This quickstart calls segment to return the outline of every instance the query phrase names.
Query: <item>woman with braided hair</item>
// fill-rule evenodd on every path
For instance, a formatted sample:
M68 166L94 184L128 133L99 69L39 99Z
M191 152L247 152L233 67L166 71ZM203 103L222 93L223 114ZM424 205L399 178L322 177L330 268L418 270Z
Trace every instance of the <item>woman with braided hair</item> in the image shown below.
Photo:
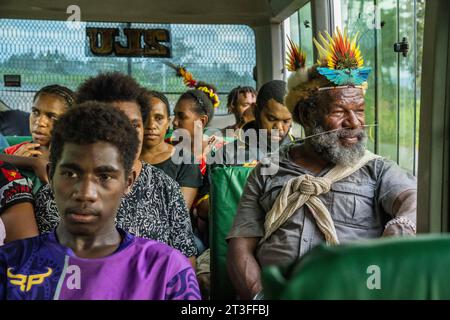
M198 81L194 79L192 74L187 71L185 67L175 65L169 62L164 63L174 69L179 77L182 77L184 83L187 87L192 88L181 95L176 104L174 111L174 115L173 124L174 130L181 129L185 129L184 133L189 133L191 149L196 161L200 161L200 168L203 176L206 172L206 156L214 147L218 148L223 144L223 140L213 135L209 137L203 134L204 130L207 125L214 117L214 109L219 106L220 102L217 92L217 88L213 85L202 81ZM200 148L195 149L196 146L195 141Z
M188 87L192 88L181 95L175 106L173 123L175 138L177 135L177 129L183 129L186 131L180 132L184 139L189 137L191 153L196 163L200 163L200 170L203 176L203 183L199 190L195 201L191 210L194 228L205 246L202 249L197 242L200 255L198 255L196 272L203 297L208 299L209 295L209 276L210 272L209 261L209 249L204 249L209 247L208 242L208 223L207 223L209 212L209 183L207 175L207 169L206 158L212 151L221 147L224 142L216 136L208 136L204 133L204 129L214 116L214 110L220 103L215 86L201 81L196 81L191 74L182 67L175 67L177 74L183 78L185 83Z
M0 156L0 160L9 162L19 168L21 173L32 181L33 187L33 194L36 194L43 182L47 184L48 180L45 168L48 162L51 132L55 121L67 111L69 107L73 105L75 101L75 95L73 91L66 87L56 84L43 87L34 95L33 102L32 111L29 118L29 125L32 138L32 141L26 141L6 148Z
M54 122L75 102L75 96L72 90L66 87L55 84L43 87L36 93L33 99L33 105L31 114L29 119L30 131L32 136L32 140L15 145L5 149L4 153L17 156L32 157L42 157L48 160L50 139L50 135Z
M203 177L206 173L206 157L212 149L221 147L224 141L213 135L211 136L204 135L204 129L214 116L214 109L219 106L220 102L215 85L213 85L202 81L198 81L194 79L191 73L187 71L184 67L178 66L168 63L168 65L176 70L178 76L182 77L186 86L192 88L181 95L176 104L174 111L174 115L173 124L174 130L181 129L187 130L183 133L189 133L191 150L196 162L200 162L200 167Z
M196 210L198 215L203 219L207 219L208 210L207 203L209 188L208 179L204 176L207 174L206 165L206 158L212 148L216 148L223 143L215 136L208 137L202 133L204 129L214 116L214 107L215 101L211 94L217 96L215 87L200 81L196 89L189 90L182 94L178 100L175 107L174 112L173 126L175 130L180 129L186 130L190 137L191 149L195 162L199 164L201 172L203 176L203 184L198 193L197 198L193 206ZM196 150L198 146L202 146L200 150Z

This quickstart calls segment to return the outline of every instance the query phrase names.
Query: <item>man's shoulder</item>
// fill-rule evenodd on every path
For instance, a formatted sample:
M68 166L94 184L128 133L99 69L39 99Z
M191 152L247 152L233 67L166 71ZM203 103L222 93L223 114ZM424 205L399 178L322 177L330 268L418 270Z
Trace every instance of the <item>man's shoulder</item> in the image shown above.
M46 184L41 186L35 196L37 198L35 199L53 200L54 198L53 192L49 184Z
M181 265L189 265L187 258L177 250L171 247L165 243L151 239L148 239L134 236L134 241L133 245L136 251L145 252L146 259L152 258L157 259L162 262L163 261L168 264L172 264L176 262Z
M145 261L141 265L148 270L152 270L159 275L159 280L166 281L165 299L199 299L201 298L194 270L188 258L179 251L163 243L153 240L146 239L135 237L135 245L139 253L132 256Z
M168 181L171 183L175 182L174 181L171 177L166 174L163 170L156 167L150 164L144 162L143 165L141 174L143 173L145 177L145 180L151 182L160 181L164 181L162 182Z
M144 174L144 180L146 185L149 184L161 189L172 189L179 186L176 182L162 170L155 167L147 163L143 163L142 174Z
M139 249L140 250L147 250L159 255L170 255L174 249L162 242L155 240L131 235L132 238L133 236L133 246Z
M374 171L376 174L378 176L392 169L396 171L407 172L402 168L394 161L381 155L373 154L375 157L369 160L363 167L367 167Z
M406 179L413 183L417 183L417 178L409 171L403 168L396 162L390 159L385 158L380 156L368 162L367 165L375 171L377 175L380 179L389 180L394 180L399 179L403 180Z
M21 259L28 255L35 254L37 248L44 246L47 242L51 241L49 239L50 233L45 233L34 237L23 239L17 240L7 243L0 247L0 257L3 259L9 259L7 260L19 258Z
M290 162L288 153L293 144L288 144L282 145L279 149L262 157L256 167L256 172L261 173L267 172L263 175L268 176L273 176L278 174L281 167Z
M396 162L383 156L379 155L377 155L377 157L371 160L367 163L367 165L378 166L382 166L387 168L391 167L395 167L401 170L403 170Z

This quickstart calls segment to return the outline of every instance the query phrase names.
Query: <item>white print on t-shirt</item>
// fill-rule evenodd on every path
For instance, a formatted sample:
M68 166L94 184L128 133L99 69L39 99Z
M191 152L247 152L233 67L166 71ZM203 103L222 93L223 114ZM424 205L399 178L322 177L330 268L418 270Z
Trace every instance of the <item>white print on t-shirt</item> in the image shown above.
M75 265L69 265L67 269L67 274L71 275L67 278L66 285L67 283L67 288L71 290L76 289L81 289L81 270L79 266Z

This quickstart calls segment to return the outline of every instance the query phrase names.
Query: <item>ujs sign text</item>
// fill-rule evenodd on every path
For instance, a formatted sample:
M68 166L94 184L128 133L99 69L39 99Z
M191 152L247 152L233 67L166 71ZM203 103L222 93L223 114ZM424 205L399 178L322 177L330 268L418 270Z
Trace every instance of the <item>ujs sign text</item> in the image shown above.
M90 27L85 29L89 40L90 51L95 55L100 56L106 56L113 55L123 57L171 57L170 47L162 44L160 42L170 43L170 35L168 30L162 29L138 29L124 28L123 33L126 39L126 43L116 40L116 37L120 35L120 28L94 28Z

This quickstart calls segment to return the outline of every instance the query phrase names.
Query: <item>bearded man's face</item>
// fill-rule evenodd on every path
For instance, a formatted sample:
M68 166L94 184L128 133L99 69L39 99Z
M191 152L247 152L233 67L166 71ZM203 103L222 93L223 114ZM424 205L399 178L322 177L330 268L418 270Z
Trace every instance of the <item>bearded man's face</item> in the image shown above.
M316 115L316 125L309 130L311 135L322 133L328 131L337 130L326 134L321 134L306 140L318 154L331 163L340 164L351 165L357 162L364 154L367 137L364 130L365 120L365 106L363 90L359 88L346 87L327 90L319 92L319 96Z

